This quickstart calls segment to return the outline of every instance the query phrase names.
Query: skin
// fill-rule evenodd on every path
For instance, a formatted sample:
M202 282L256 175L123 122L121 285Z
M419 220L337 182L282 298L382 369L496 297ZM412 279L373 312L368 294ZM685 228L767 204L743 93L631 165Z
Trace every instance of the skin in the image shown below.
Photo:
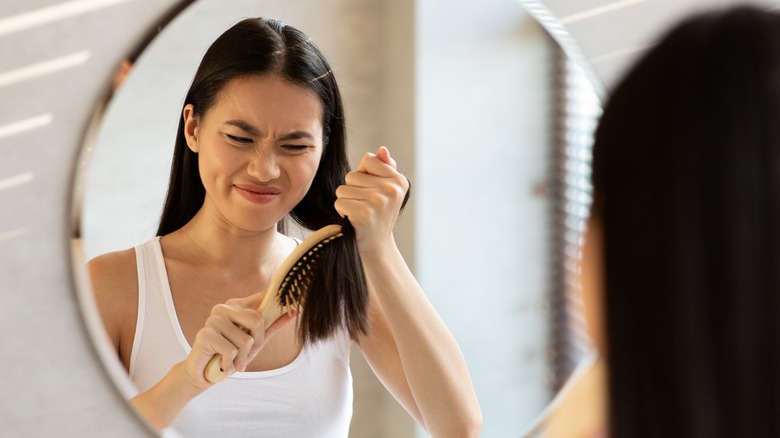
M580 282L586 329L599 355L593 364L567 383L565 390L556 399L557 405L548 418L545 425L544 436L550 438L569 438L573 437L594 438L605 436L606 412L606 371L603 356L605 349L603 326L603 281L604 277L603 246L603 228L598 213L594 213L589 220L585 231L580 266Z
M603 319L604 268L603 255L603 227L597 213L593 213L588 222L583 240L580 280L584 316L588 333L597 350L603 354L605 350Z
M309 189L322 153L321 103L313 92L273 76L253 76L228 82L214 106L199 120L189 104L183 111L188 146L199 155L200 174L207 192L203 207L186 226L160 239L179 321L193 352L184 361L175 365L159 383L130 401L155 429L167 428L189 401L213 385L203 378L203 369L214 354L222 355L222 367L229 372L270 370L289 364L301 351L292 317L284 316L267 328L256 309L263 293L277 267L297 243L276 231L276 223L295 206ZM395 245L393 230L408 183L385 147L363 156L357 168L346 176L346 184L338 188L335 207L340 214L348 216L356 231L357 241L370 289L369 334L355 340L379 379L420 425L433 436L477 436L481 428L481 414L463 356L452 336L426 298ZM102 255L89 263L95 294L109 336L116 345L120 359L128 369L137 316L138 292L134 249ZM246 192L273 192L261 197Z

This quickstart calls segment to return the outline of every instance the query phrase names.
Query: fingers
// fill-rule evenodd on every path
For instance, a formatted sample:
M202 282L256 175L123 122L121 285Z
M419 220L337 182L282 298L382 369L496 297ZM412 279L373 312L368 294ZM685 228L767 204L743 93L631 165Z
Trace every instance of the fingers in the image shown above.
M375 188L379 191L379 195L393 199L397 198L402 199L409 189L409 182L407 178L396 170L396 162L390 155L388 149L382 145L376 154L365 153L356 170L349 172L345 177L345 186L350 187ZM337 197L343 197L351 199L368 199L369 193L365 193L361 196L354 197L349 195L342 189L337 191Z
M203 351L205 360L210 360L214 354L220 354L220 368L229 374L233 373L236 370L234 366L234 361L238 351L233 344L222 335L219 331L212 327L205 327L200 330L196 336L195 344L193 346L193 353L199 346Z
M208 362L214 354L220 355L220 368L229 374L245 371L249 364L263 348L267 342L271 338L296 318L297 312L293 309L289 315L285 314L267 328L261 314L256 310L256 301L262 299L263 293L245 298L229 300L226 304L215 305L203 329L198 332L193 348L193 352L199 351ZM250 304L251 308L241 307L241 304Z
M252 359L260 348L254 348L258 343L262 347L264 335L264 322L257 310L244 308L236 308L227 304L222 304L214 307L211 314L206 322L207 334L212 334L207 340L211 345L214 351L222 356L222 368L227 371L243 371Z
M337 188L336 193L335 209L343 217L348 217L350 222L355 228L358 246L362 254L366 254L393 243L392 231L409 188L409 183L405 176L396 170L397 164L383 145L376 154L366 153L355 170L345 175L345 184Z
M254 340L247 354L247 363L253 359L262 348L267 340L265 325L261 315L257 310L265 298L266 290L243 298L233 299L227 301L226 306L241 309L241 312L235 315L231 322L239 327L247 334L251 336ZM215 312L219 308L215 308Z
M404 189L408 187L408 181L405 176L399 173L394 170L386 176L381 176L355 170L348 173L345 177L345 185L360 187L377 187L382 188L381 185L393 185L401 187Z
M345 184L349 186L368 187L372 187L382 183L398 185L403 189L404 195L409 186L408 179L403 175L397 171L397 165L394 159L391 157L387 148L383 146L378 149L377 154L367 153L363 156L359 164L355 170L347 174L345 178Z
M241 308L258 309L265 296L267 292L262 291L243 298L239 298L228 300L226 304L234 307Z
M370 223L375 217L374 211L364 201L348 199L338 199L334 205L337 212L340 216L349 218L350 223L357 229L359 230L362 225L366 223ZM358 236L361 234L358 230Z
M409 188L409 182L402 174L396 174L391 177L379 177L365 173L354 171L347 174L345 180L345 184L337 188L336 193L337 200L344 200L349 199L366 201L376 208L383 209L387 207L394 213L400 210L400 206Z
M336 209L343 216L353 217L355 212L350 206L358 204L343 202L346 201L362 201L366 203L365 207L381 212L385 211L394 216L398 211L409 186L408 180L402 175L397 173L390 178L379 177L358 171L354 171L347 174L344 184L336 189Z
M390 155L389 150L385 146L381 146L377 153L377 157L383 162L391 166L395 169L398 167L394 159Z
M389 190L386 192L372 188L363 188L347 186L341 186L337 191L337 199L334 204L336 211L343 217L349 217L353 225L356 226L360 223L370 220L379 220L383 218L394 221L399 212L402 195L400 190Z
M255 342L255 343L250 350L249 355L250 361L258 354L267 343L273 337L297 317L297 310L291 308L289 314L285 313L270 325L265 328L263 334L263 338L261 342Z
M371 175L390 177L397 173L396 170L396 161L391 157L387 148L383 146L378 149L377 154L369 153L364 154L355 171L373 174Z
M297 310L291 309L289 313L284 314L270 325L265 331L265 341L267 341L289 324L296 319L297 315Z

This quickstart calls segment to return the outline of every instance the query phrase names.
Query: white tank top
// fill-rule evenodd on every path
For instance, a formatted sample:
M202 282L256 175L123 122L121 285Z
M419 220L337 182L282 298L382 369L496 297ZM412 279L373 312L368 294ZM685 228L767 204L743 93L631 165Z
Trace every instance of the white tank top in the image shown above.
M327 437L342 438L347 437L352 414L352 379L349 367L350 339L343 329L331 339L303 347L299 355L288 365L278 369L259 372L239 372L210 388L191 401L173 423L172 428L184 437ZM184 360L191 350L179 324L171 293L159 239L155 239L135 247L138 271L138 316L129 369L130 377L142 393L161 380L173 365Z

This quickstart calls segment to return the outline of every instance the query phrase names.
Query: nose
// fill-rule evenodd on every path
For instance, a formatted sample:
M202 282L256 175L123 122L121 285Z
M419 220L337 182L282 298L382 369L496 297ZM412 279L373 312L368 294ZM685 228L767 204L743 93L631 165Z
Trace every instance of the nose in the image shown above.
M254 149L255 152L249 162L247 170L250 175L262 182L268 182L278 178L280 175L280 169L277 163L275 152L265 150L265 148L259 146Z

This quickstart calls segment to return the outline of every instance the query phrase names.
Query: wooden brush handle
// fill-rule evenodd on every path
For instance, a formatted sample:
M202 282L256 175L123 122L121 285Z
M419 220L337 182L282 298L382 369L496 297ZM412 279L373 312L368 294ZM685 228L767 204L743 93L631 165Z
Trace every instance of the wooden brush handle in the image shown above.
M222 369L220 364L222 357L220 354L215 354L210 360L207 364L204 370L204 377L208 382L213 383L217 383L223 380L229 376L227 372Z
M213 383L217 383L223 380L228 377L228 373L223 370L220 365L221 360L222 356L219 354L215 354L210 360L207 364L204 370L204 377L208 382Z

